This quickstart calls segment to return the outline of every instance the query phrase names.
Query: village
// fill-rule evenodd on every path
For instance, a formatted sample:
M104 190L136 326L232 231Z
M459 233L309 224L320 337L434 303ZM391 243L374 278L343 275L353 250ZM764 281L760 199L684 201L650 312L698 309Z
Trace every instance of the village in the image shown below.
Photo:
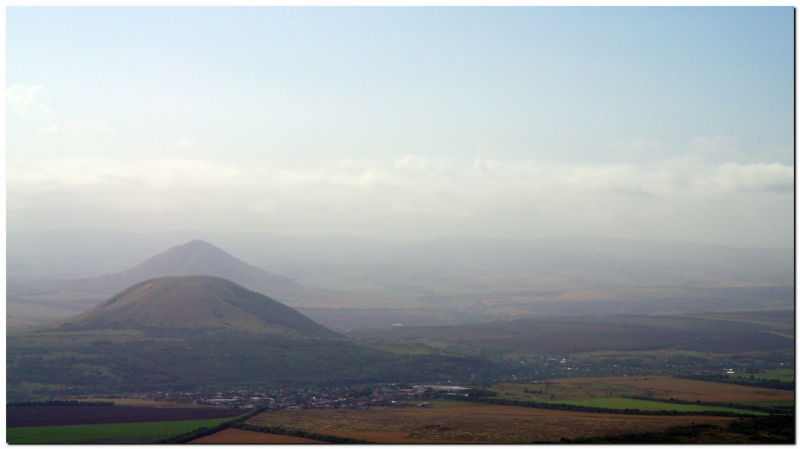
M210 393L186 392L165 392L159 391L152 393L132 395L92 396L80 396L72 399L102 399L107 400L122 399L146 400L166 403L222 406L234 409L254 409L258 408L281 409L359 409L366 410L372 407L393 407L397 408L412 407L430 408L434 406L425 400L444 398L449 395L466 394L470 388L453 385L418 385L391 384L375 386L371 385L349 388L313 389L306 390L289 388L253 391L244 390Z

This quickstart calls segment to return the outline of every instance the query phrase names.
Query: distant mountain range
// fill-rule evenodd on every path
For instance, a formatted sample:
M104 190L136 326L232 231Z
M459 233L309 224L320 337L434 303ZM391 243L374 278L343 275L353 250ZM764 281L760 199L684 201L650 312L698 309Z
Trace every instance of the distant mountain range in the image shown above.
M149 330L221 330L260 333L269 333L293 336L338 337L338 335L291 308L268 297L225 279L211 276L175 276L147 280L128 288L87 312L50 325L66 329L85 330L113 330L126 329ZM190 242L190 246L213 251L201 242Z
M604 281L622 287L717 281L757 282L761 285L793 285L793 248L753 248L683 242L662 242L592 237L571 237L519 240L463 236L408 242L392 242L342 235L331 235L304 237L263 233L239 233L225 234L189 231L154 233L138 233L118 231L75 231L12 231L7 233L7 275L9 281L39 280L59 278L83 278L122 271L165 249L197 238L207 242L254 266L303 282L307 278L335 276L371 281L384 277L385 267L424 267L439 272L464 268L518 273L523 272L543 273L569 271L574 279L588 273L613 273L612 279ZM405 275L418 276L405 270L389 269L388 273L396 280Z
M177 232L144 234L114 231L45 231L7 233L7 326L14 326L60 319L85 311L124 289L150 278L183 275L219 276L289 305L327 326L341 330L397 324L426 325L526 317L707 312L729 310L780 310L794 307L794 261L792 248L739 248L704 244L579 237L519 241L466 236L442 238L421 242L390 242L347 236L298 237L259 233L220 234L197 232Z

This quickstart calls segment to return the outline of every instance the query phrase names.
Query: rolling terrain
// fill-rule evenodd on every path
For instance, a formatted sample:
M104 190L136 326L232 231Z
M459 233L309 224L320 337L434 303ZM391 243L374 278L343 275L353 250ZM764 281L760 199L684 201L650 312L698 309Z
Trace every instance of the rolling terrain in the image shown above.
M232 431L214 433L207 441L285 441L263 431L297 432L322 438L349 438L384 443L472 442L493 443L526 442L608 437L675 439L674 431L693 441L742 441L785 442L793 438L793 428L783 421L751 434L748 426L760 426L769 413L790 414L794 398L793 382L764 382L762 377L793 370L793 316L785 312L710 314L695 316L624 316L549 318L452 326L408 327L335 333L289 307L225 279L208 276L177 276L147 280L126 289L81 315L40 326L7 333L7 398L32 399L50 396L140 394L144 392L192 392L206 396L223 391L272 391L277 410L259 414ZM138 422L63 427L49 426L41 433L25 427L11 429L9 442L146 442L195 432L223 422L178 421L152 425ZM411 398L407 385L450 382L471 386L469 397L442 396L460 401L434 399L433 409L398 404ZM326 388L329 394L369 398L370 409L309 410L287 405L316 400ZM735 367L737 377L715 382L678 378L685 374L718 372L721 367ZM343 393L340 386L352 386L351 392Z
M410 354L363 344L344 337L318 324L290 307L224 279L206 276L186 276L152 279L130 287L83 314L60 321L10 332L7 337L7 398L27 399L49 394L85 394L212 389L224 389L286 386L351 384L366 382L379 382L387 378L409 381L424 379L445 380L457 377L461 378L485 368L487 362L474 357L446 354L433 350Z

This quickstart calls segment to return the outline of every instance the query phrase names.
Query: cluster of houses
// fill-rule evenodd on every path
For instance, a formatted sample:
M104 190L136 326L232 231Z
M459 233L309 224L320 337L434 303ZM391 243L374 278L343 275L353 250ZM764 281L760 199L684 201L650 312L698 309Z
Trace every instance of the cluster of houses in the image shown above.
M413 406L423 408L433 407L432 403L424 402L411 403L402 401L417 401L421 399L433 398L443 394L451 394L465 392L467 388L458 386L436 385L417 385L410 388L394 388L386 386L374 388L371 395L367 396L353 397L344 396L337 398L329 394L322 393L319 397L313 396L299 407L305 409L367 409L371 406L377 406L403 408ZM288 408L297 407L295 403Z
M158 392L141 395L115 396L107 399L140 399L170 402L177 404L200 404L222 406L233 408L251 409L263 407L274 409L358 409L365 410L375 406L404 408L409 407L429 408L434 406L424 400L455 394L463 394L469 388L447 385L416 385L409 388L401 388L393 386L381 386L370 389L366 387L350 389L343 388L326 390L304 390L286 389L263 391L251 391L241 390L206 394L194 392Z

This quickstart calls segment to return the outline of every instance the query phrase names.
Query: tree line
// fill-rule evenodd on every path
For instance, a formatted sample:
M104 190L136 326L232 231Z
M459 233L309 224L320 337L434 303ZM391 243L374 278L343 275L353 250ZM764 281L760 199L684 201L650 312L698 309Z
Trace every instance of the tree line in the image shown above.
M692 411L658 410L618 409L558 403L527 401L514 400L498 398L488 398L464 396L454 396L453 399L462 401L473 402L479 402L491 404L544 409L574 411L597 413L641 415L674 416L702 415L707 416L740 417L752 417L757 416L752 414L723 411Z
M625 398L677 404L723 407L770 413L785 414L794 414L794 407L786 406L775 406L767 407L755 405L732 403L703 401L697 400L693 402L685 400L681 400L672 398L667 399L661 398L655 398L646 396L632 395L622 395L621 397Z
M674 377L679 378L715 382L758 387L773 389L794 391L795 386L793 381L787 382L783 382L779 379L753 379L729 377L723 374L690 374L686 375L675 375Z
M187 443L194 440L217 433L223 430L230 428L265 433L298 437L332 443L348 444L359 443L370 443L365 440L348 438L322 434L294 429L287 429L281 426L266 426L247 424L246 421L268 409L262 407L238 418L224 422L216 426L210 428L202 427L186 433L172 437L160 442L164 444Z

